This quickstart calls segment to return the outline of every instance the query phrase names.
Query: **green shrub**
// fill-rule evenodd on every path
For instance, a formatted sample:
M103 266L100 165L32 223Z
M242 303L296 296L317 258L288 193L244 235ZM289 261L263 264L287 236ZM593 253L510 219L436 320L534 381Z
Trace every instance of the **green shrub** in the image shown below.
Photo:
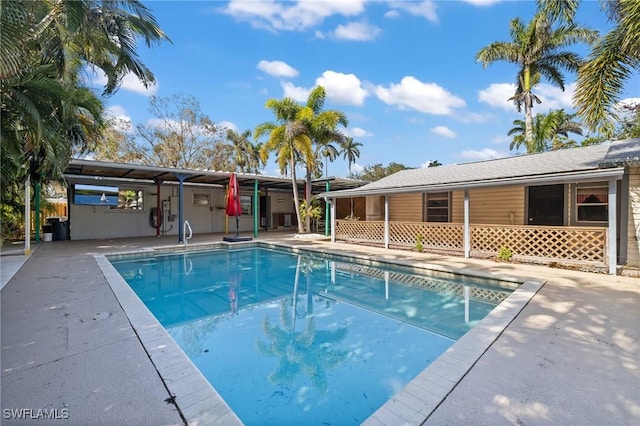
M417 234L416 238L416 242L415 246L417 251L419 252L423 252L424 248L423 242L423 238L422 234Z
M496 256L498 260L503 261L509 261L513 258L513 253L511 249L507 247L501 247L498 252L497 256Z

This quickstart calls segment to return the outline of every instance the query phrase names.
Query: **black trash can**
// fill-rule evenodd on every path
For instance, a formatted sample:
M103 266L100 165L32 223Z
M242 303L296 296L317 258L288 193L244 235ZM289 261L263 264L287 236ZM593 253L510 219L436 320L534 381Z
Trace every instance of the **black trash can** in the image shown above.
M52 237L53 241L68 240L69 238L69 232L68 221L60 221L60 219L56 217L47 218L47 222L51 224L52 226L53 233Z

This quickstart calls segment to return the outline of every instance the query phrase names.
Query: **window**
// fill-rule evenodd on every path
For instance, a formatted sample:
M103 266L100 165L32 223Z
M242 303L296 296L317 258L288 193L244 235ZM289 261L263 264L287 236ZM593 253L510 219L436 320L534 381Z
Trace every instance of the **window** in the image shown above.
M580 186L576 188L576 200L577 222L607 222L608 218L608 186L604 185L597 185L592 186Z
M196 206L209 206L210 204L210 194L208 193L194 193L193 196L193 205Z
M450 198L448 192L442 192L440 193L429 193L425 194L425 214L427 222L449 222L449 212Z
M117 206L110 207L110 209L119 210L143 210L143 190L132 189L120 188L118 192L118 202Z
M241 195L240 198L240 202L242 210L242 214L249 215L253 214L252 213L252 197L247 195Z

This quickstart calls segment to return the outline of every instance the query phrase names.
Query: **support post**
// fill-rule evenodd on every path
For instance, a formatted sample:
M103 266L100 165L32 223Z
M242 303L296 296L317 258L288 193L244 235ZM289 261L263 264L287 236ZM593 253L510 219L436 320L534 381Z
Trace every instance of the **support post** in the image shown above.
M179 243L184 243L184 229L183 225L184 219L184 184L183 186L184 181L187 177L187 175L181 173L176 175L179 181L178 204L179 204L178 213L178 237Z
M260 215L259 206L259 193L258 188L259 182L257 178L254 182L254 210L253 208L254 216L254 230L253 234L254 238L257 238L258 236L259 219Z
M470 246L471 248L470 239L470 226L469 222L470 212L469 213L470 208L469 193L465 188L464 193L464 226L463 237L464 257L469 259L470 255Z
M384 210L385 208L384 215L384 245L385 249L388 249L389 247L390 234L389 229L389 196L385 194L384 199Z
M35 238L35 242L38 243L40 242L40 227L41 229L40 222L40 190L41 188L40 181L35 182L35 183L35 195L34 193L35 199L35 222L34 226Z
M330 204L331 202L331 219L330 217L331 223L331 242L335 244L336 238L336 223L335 219L336 215L336 199L331 199Z
M325 204L325 236L329 236L330 218L330 207L328 201ZM325 192L329 192L330 190L330 185L328 179L325 183Z
M616 179L611 179L608 183L608 235L609 239L608 243L609 247L608 259L609 263L609 272L612 276L617 274L617 213L616 186Z
M156 183L157 187L156 201L156 205L158 216L157 214L156 232L156 236L159 237L160 235L161 224L164 220L164 214L166 214L169 212L163 212L162 216L160 213L161 211L161 202L160 185L161 181L160 178L155 178Z
M25 235L24 254L28 256L31 252L30 247L30 232L31 222L30 215L31 209L30 200L31 196L30 192L31 182L29 173L27 173L25 184L25 222L24 226L25 230Z

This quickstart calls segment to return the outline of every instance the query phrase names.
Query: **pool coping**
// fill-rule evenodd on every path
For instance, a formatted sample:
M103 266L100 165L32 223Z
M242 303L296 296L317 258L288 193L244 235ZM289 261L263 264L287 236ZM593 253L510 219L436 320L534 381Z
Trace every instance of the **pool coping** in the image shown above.
M174 245L95 255L95 259L134 330L184 419L188 424L239 425L244 424L143 303L109 261L107 257L134 257L165 252L184 252L227 247L254 247L285 248L294 252L313 252L338 256L349 256L375 264L399 265L417 270L430 270L445 275L462 275L517 283L521 283L518 288L469 331L465 334L362 423L369 426L407 423L419 424L425 421L446 398L546 282L539 280L498 275L466 269L452 268L416 261L382 259L374 255L364 255L343 250L321 249L310 247L300 248L292 245L260 241L190 245Z

